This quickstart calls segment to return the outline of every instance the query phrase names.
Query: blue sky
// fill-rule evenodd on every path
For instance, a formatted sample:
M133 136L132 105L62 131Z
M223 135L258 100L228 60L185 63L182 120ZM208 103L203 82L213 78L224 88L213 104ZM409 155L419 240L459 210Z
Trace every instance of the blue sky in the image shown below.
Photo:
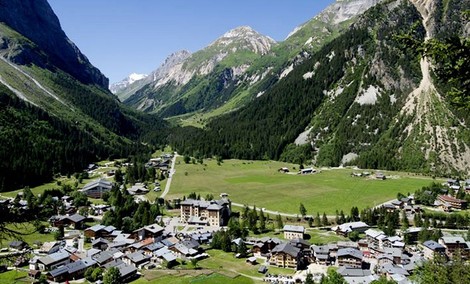
M184 49L194 52L203 48L230 29L244 25L250 26L262 34L269 36L278 41L282 41L295 27L309 20L335 0L296 0L292 1L278 0L165 0L48 0L60 20L62 27L68 36L90 60L98 68L113 82L121 80L132 72L149 73L158 67L170 53Z

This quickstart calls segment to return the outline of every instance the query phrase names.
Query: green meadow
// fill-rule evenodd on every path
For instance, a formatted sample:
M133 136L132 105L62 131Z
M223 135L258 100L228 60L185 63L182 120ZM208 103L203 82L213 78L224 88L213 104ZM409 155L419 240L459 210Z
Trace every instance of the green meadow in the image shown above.
M277 172L282 167L288 167L291 173L298 172L298 166L274 161L256 161L226 160L219 166L215 160L204 160L204 164L185 164L180 156L177 161L176 168L168 198L180 198L194 191L204 197L208 194L213 194L216 199L221 193L228 193L232 202L250 205L255 205L260 208L287 213L295 214L299 213L299 204L303 203L307 210L307 214L325 213L331 215L337 210L343 210L347 213L354 205L360 209L375 206L395 198L399 192L404 194L412 193L416 190L433 182L433 178L405 173L381 171L389 177L385 180L378 180L371 178L350 177L352 172L359 172L349 168L341 169L321 169L319 173L309 175L285 174Z

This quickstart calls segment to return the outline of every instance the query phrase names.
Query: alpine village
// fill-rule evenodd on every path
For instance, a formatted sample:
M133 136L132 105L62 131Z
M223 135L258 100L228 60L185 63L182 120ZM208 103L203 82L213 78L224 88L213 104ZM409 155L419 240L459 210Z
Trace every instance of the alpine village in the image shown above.
M470 0L338 0L291 32L285 40L277 42L247 26L235 27L198 52L176 51L149 75L132 75L112 85L67 36L48 0L0 0L0 283L228 283L417 284L470 283Z

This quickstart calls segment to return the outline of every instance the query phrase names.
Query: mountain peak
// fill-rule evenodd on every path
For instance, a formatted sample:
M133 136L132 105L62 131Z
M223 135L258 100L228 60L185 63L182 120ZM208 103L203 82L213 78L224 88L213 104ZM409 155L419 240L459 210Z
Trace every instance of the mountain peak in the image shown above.
M276 42L276 41L269 37L261 34L256 31L252 28L248 26L241 26L233 29L227 32L220 37L208 46L211 47L218 47L224 49L231 46L234 50L245 49L250 50L258 54L264 55L269 52L271 48Z
M109 86L110 91L114 94L115 94L121 90L132 84L137 81L141 80L147 77L149 75L144 74L132 73L127 77L119 82L114 83Z

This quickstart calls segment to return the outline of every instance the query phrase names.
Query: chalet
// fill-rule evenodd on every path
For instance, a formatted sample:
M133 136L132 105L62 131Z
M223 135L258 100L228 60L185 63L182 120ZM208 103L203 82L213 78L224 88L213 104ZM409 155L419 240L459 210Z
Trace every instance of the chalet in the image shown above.
M143 253L150 256L153 256L154 252L155 252L160 249L164 247L164 245L162 243L158 242L157 243L153 243L142 248Z
M150 262L150 259L151 257L142 253L141 251L138 251L130 254L126 254L123 259L124 263L129 264L127 265L132 265L136 267L141 267L146 264Z
M451 259L456 252L457 251L459 251L461 255L464 259L468 258L470 251L469 243L465 242L465 240L461 237L443 237L439 239L438 243L445 247L445 251L447 256Z
M359 232L361 233L366 231L369 227L365 222L359 221L360 222L355 222L345 223L334 227L333 226L331 230L336 232L336 234L346 236L351 232L354 231Z
M338 264L339 266L343 266L355 268L361 268L362 266L363 254L360 250L352 248L343 248L338 250L337 255Z
M53 241L51 242L47 242L43 243L43 244L39 250L40 253L50 254L54 253L58 251L63 247L65 246L65 242L63 241Z
M303 239L305 230L306 229L302 226L285 225L283 228L284 234L284 238L289 240L296 239Z
M469 179L465 181L464 187L466 194L470 194L470 179Z
M209 201L204 201L191 199L187 199L180 203L181 222L187 223L193 217L198 217L198 220L202 222L206 221L210 226L214 226L218 227L227 225L231 210L231 204L230 200L226 199L215 200Z
M63 250L62 250L55 253L42 257L37 260L37 266L39 270L44 271L49 271L54 269L60 266L62 266L70 263L70 255L67 251Z
M82 189L78 190L84 193L88 196L94 198L102 198L102 196L105 192L109 192L112 188L113 187L113 183L104 179L99 179L86 184Z
M198 251L194 249L188 247L181 243L177 243L169 249L174 252L177 257L180 258L185 259L196 256L198 253Z
M78 261L59 267L51 271L47 274L48 279L51 281L57 282L61 282L65 280L76 280L82 278L85 272L88 267L87 266L83 261L79 260Z
M253 241L253 246L252 251L254 255L259 255L266 254L276 247L278 245L282 243L279 239L275 238L264 237L260 239L258 239Z
M132 187L127 189L128 193L131 195L142 195L148 193L149 191L144 184L141 184L139 183L132 186Z
M424 230L424 228L418 227L411 227L407 229L402 233L404 238L406 237L407 238L409 242L417 242L418 240L419 233L423 230Z
M293 246L288 243L283 243L278 245L271 251L271 257L269 258L269 262L271 265L275 265L279 267L285 267L296 268L297 266L297 260L299 256L300 251L301 250Z
M127 264L121 260L116 260L106 264L104 267L106 269L113 267L117 268L119 271L120 276L119 283L127 283L131 281L136 275L137 273L137 269L135 266Z
M467 205L467 201L465 200L458 199L451 196L445 195L439 195L438 198L438 200L442 203L450 205L452 208L457 209L466 209Z
M312 252L313 250L313 255L316 263L318 264L325 265L329 265L330 263L330 249L329 247L325 245L321 246L312 245L311 248Z
M433 259L435 254L444 255L445 255L446 251L446 248L440 244L432 240L428 240L423 243L421 247L425 258L429 259Z
M159 259L161 263L166 262L170 265L176 262L177 258L175 254L166 247L165 246L160 249L154 252L154 256L158 258L156 259Z
M160 226L157 224L152 224L139 229L135 230L132 235L136 240L142 240L150 238L153 238L154 240L159 237L163 235L164 228Z
M9 243L9 247L12 249L19 251L23 250L24 249L29 248L29 245L25 242L20 240L16 240Z
M447 186L453 190L456 191L460 189L460 182L457 178L457 180L453 179L449 179L448 181L447 179Z
M52 225L56 227L68 226L72 226L75 229L81 229L85 220L87 218L79 214L74 214L72 215L62 215L56 216L50 219L51 221L52 219Z
M288 242L295 247L296 247L302 250L306 250L310 248L311 244L303 239L298 238L296 239L292 239Z
M84 232L85 236L93 239L102 238L108 238L115 237L112 233L117 229L113 226L106 226L97 224L84 230Z
M374 251L378 251L383 249L383 241L386 237L385 233L383 231L379 230L371 229L369 229L365 231L366 237L366 241L367 239L369 249Z
M92 242L92 248L104 251L105 250L107 249L110 243L108 240L100 238L96 239Z
M392 275L397 275L408 276L410 275L408 271L405 269L399 266L397 266L391 263L388 263L383 265L378 268L380 274L381 274L387 277L387 278L391 278Z
M114 260L114 253L111 251L104 251L97 254L93 255L93 259L97 264L98 265L102 267L106 264Z
M378 275L373 275L370 270L365 270L358 268L353 268L342 266L340 267L339 267L337 271L344 279L348 283L363 283L363 284L372 282L379 279Z

